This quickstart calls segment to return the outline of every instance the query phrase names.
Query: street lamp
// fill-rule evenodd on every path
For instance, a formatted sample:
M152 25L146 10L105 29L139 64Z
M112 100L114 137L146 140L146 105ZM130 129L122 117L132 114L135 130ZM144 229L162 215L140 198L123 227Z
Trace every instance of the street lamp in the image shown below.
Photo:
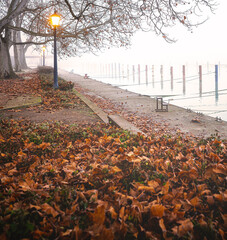
M43 66L45 66L45 53L46 47L45 44L42 48L43 58Z
M50 22L54 29L54 89L57 89L59 87L58 84L58 79L57 62L57 53L56 36L56 29L60 24L60 17L57 13L56 10L54 14L50 16Z

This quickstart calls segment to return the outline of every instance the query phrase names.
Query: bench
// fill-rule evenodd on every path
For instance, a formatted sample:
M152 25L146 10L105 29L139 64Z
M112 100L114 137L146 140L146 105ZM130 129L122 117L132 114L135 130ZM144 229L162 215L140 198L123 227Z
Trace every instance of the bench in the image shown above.
M168 112L168 103L164 102L162 97L157 97L156 100L156 107L155 111L158 112Z

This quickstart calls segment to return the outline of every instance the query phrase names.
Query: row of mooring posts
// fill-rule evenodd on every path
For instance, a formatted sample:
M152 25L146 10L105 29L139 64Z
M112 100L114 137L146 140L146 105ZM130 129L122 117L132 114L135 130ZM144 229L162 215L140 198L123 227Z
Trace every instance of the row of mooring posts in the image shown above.
M154 88L155 86L155 67L153 64L150 69L147 64L146 66L145 64L145 70L141 72L141 66L142 65L138 64L137 69L135 65L131 66L127 65L126 74L125 76L125 70L124 65L118 64L118 66L117 63L112 64L114 63L110 64L106 64L102 69L101 74L105 75L106 77L119 78L127 78L127 80L132 79L134 85L135 84L136 84L140 85L142 81L141 80L141 73L145 71L145 83L146 85L151 84ZM202 87L203 75L204 75L202 69L202 65L199 65L198 73L197 77L199 78L199 92L200 98L202 95L202 91L203 91ZM186 85L187 81L186 72L186 67L184 64L182 67L182 79L183 85L182 83L183 88L182 91L185 96L186 93ZM218 98L218 70L219 66L215 64L215 94L217 100ZM172 65L170 68L170 85L172 91L174 87L174 70ZM165 88L164 87L163 66L162 64L160 67L160 75L161 89ZM148 73L151 71L152 82L149 82L149 78ZM136 83L136 74L138 77L138 82ZM214 72L212 72L207 73L210 74Z

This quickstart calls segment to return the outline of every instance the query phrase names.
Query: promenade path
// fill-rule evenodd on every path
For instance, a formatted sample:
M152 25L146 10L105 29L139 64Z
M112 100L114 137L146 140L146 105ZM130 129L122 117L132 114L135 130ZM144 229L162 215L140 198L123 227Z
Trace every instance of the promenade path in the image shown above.
M146 127L153 128L153 132L160 131L160 127L165 132L172 134L179 132L179 131L185 134L201 137L209 137L212 135L218 135L223 139L227 139L227 122L223 121L218 121L214 118L204 115L196 113L180 107L169 104L169 112L155 112L156 102L154 98L153 99L149 97L127 91L111 85L100 82L90 78L86 79L82 76L59 69L59 75L66 80L74 82L84 95L91 99L100 99L100 102L103 102L103 110L108 114L113 114L113 110L107 107L110 102L118 109L118 114L124 117L131 116L126 119L132 122L140 129L140 125L138 119L143 119L143 132ZM146 122L145 127L144 126L144 121Z

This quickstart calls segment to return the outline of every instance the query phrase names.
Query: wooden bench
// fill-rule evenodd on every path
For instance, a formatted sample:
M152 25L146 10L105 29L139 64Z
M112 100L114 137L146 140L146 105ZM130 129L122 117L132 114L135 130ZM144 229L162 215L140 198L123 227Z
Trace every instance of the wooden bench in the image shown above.
M156 100L156 107L155 111L158 112L168 112L168 103L164 102L162 97L157 97Z

